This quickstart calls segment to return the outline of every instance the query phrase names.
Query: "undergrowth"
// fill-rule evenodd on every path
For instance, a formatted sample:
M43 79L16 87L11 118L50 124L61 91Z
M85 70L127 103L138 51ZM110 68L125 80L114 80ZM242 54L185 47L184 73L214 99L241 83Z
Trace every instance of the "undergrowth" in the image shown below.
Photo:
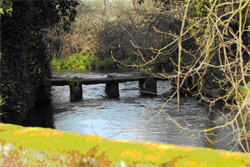
M98 60L90 50L84 49L86 50L82 50L79 54L74 54L69 57L69 59L59 58L58 56L54 55L52 59L51 64L53 67L62 68L77 68L81 69L98 68L102 68L107 69L114 68L115 66L112 57L107 58L106 56L104 59L105 60Z
M230 94L230 91L227 91L226 94L230 95L228 99L229 101L234 102L237 100L238 101L241 103L242 103L250 92L248 92L247 88L245 86L241 85L239 88L238 95L236 96L235 92L234 92ZM247 82L247 86L250 90L250 81L248 84ZM247 99L247 101L250 101L250 99ZM237 97L238 99L235 98Z

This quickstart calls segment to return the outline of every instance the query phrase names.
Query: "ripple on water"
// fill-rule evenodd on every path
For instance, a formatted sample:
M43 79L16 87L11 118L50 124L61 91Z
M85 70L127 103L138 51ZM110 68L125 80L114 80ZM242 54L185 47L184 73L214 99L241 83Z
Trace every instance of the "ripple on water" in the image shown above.
M195 99L182 97L181 100L181 112L176 112L178 103L176 97L172 98L165 106L164 104L166 100L160 96L153 98L143 98L139 96L138 82L130 82L119 84L120 94L120 98L111 100L105 98L105 84L91 85L83 85L83 100L75 103L70 103L69 98L69 87L53 87L54 91L52 92L53 96L54 114L53 112L54 126L56 129L65 130L116 139L122 139L136 141L144 141L196 146L228 149L224 142L215 146L208 143L203 135L197 132L205 128L209 128L213 126L219 125L224 122L215 122L219 120L219 115L214 115L211 117L212 121L208 121L209 108ZM157 86L157 91L161 92L171 87L171 83L164 81L158 81ZM93 74L96 77L105 76L108 74L98 73L74 74L80 77L92 77ZM221 138L228 134L229 130L225 130L223 131L215 131L216 134L215 139ZM185 128L187 127L194 131L187 131L176 126L177 124ZM69 73L64 74L64 76L73 76ZM130 74L121 74L117 73L117 75L132 75ZM166 92L167 96L170 90L167 90Z

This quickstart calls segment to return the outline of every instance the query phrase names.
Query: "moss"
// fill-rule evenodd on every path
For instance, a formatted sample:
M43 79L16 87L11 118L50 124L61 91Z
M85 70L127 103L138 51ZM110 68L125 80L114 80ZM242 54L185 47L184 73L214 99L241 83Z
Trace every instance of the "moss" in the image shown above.
M29 166L27 165L36 166L84 166L84 164L88 166L124 166L122 165L131 166L246 166L250 164L250 155L242 153L187 146L182 146L166 144L143 142L140 143L122 140L109 140L104 138L76 133L49 129L48 128L26 127L8 124L0 124L1 137L0 142L2 151L0 153L0 166L4 166L8 163L17 166ZM203 158L199 158L202 154Z
M132 79L137 80L139 80L143 78L141 77L135 77Z
M74 81L70 81L69 84L70 86L74 86L76 82Z
M81 85L81 81L77 81L71 80L70 82L69 80L69 85L72 86L77 86Z
M117 76L115 75L113 75L109 74L108 73L107 78L113 78Z
M140 73L141 76L147 76L151 75L151 72L147 70L141 70Z

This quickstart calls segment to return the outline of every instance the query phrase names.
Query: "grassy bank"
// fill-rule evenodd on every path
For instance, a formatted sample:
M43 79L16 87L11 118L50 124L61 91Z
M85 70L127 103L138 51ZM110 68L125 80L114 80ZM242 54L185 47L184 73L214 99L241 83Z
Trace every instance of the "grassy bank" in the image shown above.
M106 56L103 60L97 60L99 59L95 57L94 53L93 53L89 50L83 50L78 54L74 54L69 57L70 58L61 58L58 56L54 55L51 62L52 67L63 68L78 68L82 69L97 68L97 69L101 68L106 69L110 69L116 67L116 66L112 58L112 57L107 58Z
M124 68L129 68L125 66L128 65L135 64L140 66L143 63L139 63L135 61L131 61L125 60L123 61L124 65L120 64L119 66L117 63L116 64L112 57L104 57L104 59L102 60L98 60L100 59L96 58L95 54L89 50L81 50L83 51L78 54L74 54L72 55L68 58L62 58L59 56L54 55L51 62L51 66L54 68L65 68L90 69L105 69ZM148 67L142 67L140 68L133 68L140 71L140 75L145 76L151 75L152 74L148 69Z

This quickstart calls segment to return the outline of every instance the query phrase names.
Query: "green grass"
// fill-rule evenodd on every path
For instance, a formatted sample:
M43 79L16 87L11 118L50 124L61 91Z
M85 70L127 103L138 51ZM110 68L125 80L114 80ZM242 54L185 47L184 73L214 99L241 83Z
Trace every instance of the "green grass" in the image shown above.
M115 67L114 62L112 57L107 58L107 57L100 61L94 58L93 58L94 53L93 53L89 50L82 50L82 52L78 54L71 55L69 58L70 59L60 59L56 57L56 55L53 56L51 63L52 67L63 68L77 68L82 69L97 68L101 68L108 69L113 68Z

